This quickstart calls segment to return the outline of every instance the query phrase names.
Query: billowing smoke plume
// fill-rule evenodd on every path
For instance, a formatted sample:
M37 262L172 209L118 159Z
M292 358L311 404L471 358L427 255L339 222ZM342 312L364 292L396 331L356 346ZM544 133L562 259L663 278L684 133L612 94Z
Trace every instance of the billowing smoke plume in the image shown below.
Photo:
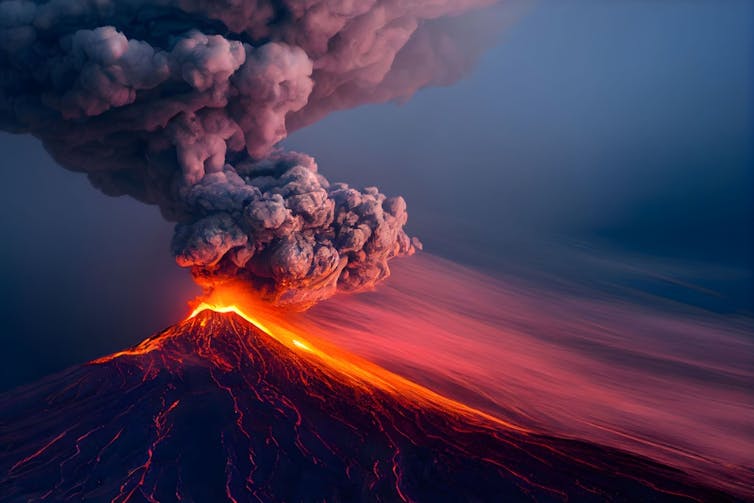
M355 291L369 287L389 274L388 259L414 252L418 244L404 233L407 216L404 199L387 197L373 187L359 191L342 184L331 184L320 174L312 157L275 148L291 128L303 126L334 110L369 102L406 98L422 86L448 83L459 77L470 61L462 41L448 36L439 23L492 0L223 0L0 0L0 129L35 135L64 167L86 173L94 185L109 195L128 195L159 207L165 217L177 223L172 248L179 266L190 267L199 282L210 287L227 279L240 279L277 304L305 307L340 290Z

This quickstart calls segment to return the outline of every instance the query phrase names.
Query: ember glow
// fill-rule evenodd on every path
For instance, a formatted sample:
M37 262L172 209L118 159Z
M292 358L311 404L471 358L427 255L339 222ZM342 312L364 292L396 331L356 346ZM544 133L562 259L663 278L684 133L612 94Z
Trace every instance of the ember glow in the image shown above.
M189 320L208 310L220 313L234 313L247 321L278 342L295 351L310 353L317 361L356 383L360 382L420 403L444 408L449 411L475 417L518 432L525 433L527 429L440 394L375 364L364 358L358 357L322 340L318 346L306 339L305 332L297 332L285 321L287 317L285 311L273 314L276 310L261 300L256 301L242 290L234 291L229 287L215 292L213 298L241 298L249 307L245 309L235 304L228 304L200 301L187 318ZM264 318L248 314L253 307L265 314ZM153 350L157 346L147 345L144 349ZM123 352L115 355L123 355L135 353ZM102 362L95 359L94 363Z
M226 285L198 302L186 321L198 320L206 312L235 313L271 338L347 386L370 395L375 389L404 401L526 436L544 433L596 442L640 454L683 470L712 485L749 497L753 446L747 428L754 416L747 385L754 380L746 359L753 349L747 336L747 326L710 319L703 324L684 315L663 314L628 303L605 303L540 289L534 283L507 283L425 254L404 262L399 274L383 288L369 294L345 298L300 314L278 309L239 286ZM122 357L142 356L162 348L169 337L149 338L137 347L91 362L104 365ZM230 369L233 364L220 362L219 366Z
M244 319L248 321L267 334L272 335L270 331L265 326L261 321L245 313L242 309L235 305L220 305L201 302L191 313L188 317L188 319L194 318L203 311L208 310L220 313L234 313L240 316Z
M679 472L612 449L523 431L372 365L366 364L292 334L264 316L267 334L252 323L246 307L210 301L191 317L157 334L131 350L75 368L13 393L0 395L0 437L5 447L0 454L0 493L15 501L110 501L120 503L143 501L384 501L497 501L502 493L514 499L604 501L605 497L629 501L728 501L726 494L699 484Z

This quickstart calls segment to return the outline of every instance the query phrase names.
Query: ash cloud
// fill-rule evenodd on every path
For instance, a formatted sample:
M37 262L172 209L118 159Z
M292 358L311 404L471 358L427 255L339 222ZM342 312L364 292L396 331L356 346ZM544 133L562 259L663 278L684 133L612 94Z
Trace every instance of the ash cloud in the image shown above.
M178 265L190 268L199 283L210 288L221 282L240 279L275 304L305 308L340 291L366 290L389 275L388 259L413 253L420 244L405 234L406 204L401 197L387 197L372 186L359 191L341 183L328 183L310 156L280 150L276 145L291 131L336 110L370 102L405 99L423 86L448 83L460 77L480 50L438 28L449 20L492 3L488 0L369 0L354 2L333 0L285 1L251 0L206 1L200 0L0 0L0 129L36 135L62 166L87 174L93 185L109 195L128 195L159 207L165 218L177 222L172 247Z

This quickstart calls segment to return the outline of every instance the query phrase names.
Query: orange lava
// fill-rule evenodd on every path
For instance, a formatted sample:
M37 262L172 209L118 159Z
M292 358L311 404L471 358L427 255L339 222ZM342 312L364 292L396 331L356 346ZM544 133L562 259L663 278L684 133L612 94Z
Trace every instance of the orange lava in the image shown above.
M46 397L62 395L75 408L69 417L87 417L91 423L77 423L53 438L50 427L34 435L39 441L28 445L22 437L8 464L13 476L37 474L53 460L61 459L59 481L42 496L72 494L70 487L82 487L81 480L68 478L69 474L101 461L104 450L128 463L112 483L113 503L125 503L137 498L155 502L164 491L160 477L175 457L176 447L185 445L184 434L193 439L192 429L186 430L195 411L217 411L219 432L206 438L219 438L225 459L224 493L230 502L240 493L264 502L278 486L266 486L281 459L290 467L305 466L326 474L344 468L349 492L354 481L375 494L391 493L389 500L414 501L412 491L424 486L411 482L429 475L423 468L418 476L412 462L427 466L424 454L431 447L437 467L457 458L460 464L445 467L450 470L484 470L479 482L490 481L495 490L513 483L524 493L541 492L565 500L574 493L611 491L614 479L628 487L644 486L658 492L686 497L684 484L636 465L637 461L597 448L591 450L539 434L438 393L360 357L340 349L310 330L296 329L291 315L239 292L225 288L198 303L184 321L149 338L133 348L90 362L96 364L114 362L102 369L76 369L80 378L60 391L54 386L41 392ZM80 399L79 390L88 390L92 382L97 382L96 402ZM127 401L111 401L113 390L129 389ZM178 469L174 495L181 500L182 485ZM83 441L102 429L96 440L82 451ZM130 412L143 403L150 407L134 416ZM322 417L330 417L324 429L317 428ZM605 466L591 454L603 452ZM289 480L288 472L281 471L280 480ZM353 467L363 472L350 479ZM78 411L98 411L96 417ZM576 474L580 479L562 486ZM111 453L114 443L120 451Z
M372 386L397 395L404 399L412 399L416 402L441 408L454 413L484 420L520 433L528 433L532 431L523 427L501 419L457 401L446 397L370 362L332 346L324 348L313 343L300 334L286 327L284 320L276 318L267 313L263 322L258 316L253 316L236 304L203 301L189 314L188 319L194 318L200 313L207 310L223 313L234 313L254 325L263 332L293 351L315 359L338 373L351 379L354 385L362 385ZM153 348L146 344L135 349L113 355L109 359L124 354L136 354L149 351Z
M451 399L385 369L365 359L361 358L321 341L316 344L287 327L281 313L273 311L262 303L244 296L242 301L264 316L264 322L261 316L253 316L249 313L250 309L243 309L237 303L223 302L220 298L234 295L231 290L227 290L213 294L214 299L200 301L186 319L192 319L205 310L209 310L220 313L233 313L241 317L278 342L301 355L315 359L325 366L350 380L353 385L365 388L372 386L424 405L434 406L454 413L489 422L522 433L531 433L531 430L499 418L455 400ZM135 347L90 361L94 364L103 364L119 357L141 355L159 349L162 343L159 337L150 337Z

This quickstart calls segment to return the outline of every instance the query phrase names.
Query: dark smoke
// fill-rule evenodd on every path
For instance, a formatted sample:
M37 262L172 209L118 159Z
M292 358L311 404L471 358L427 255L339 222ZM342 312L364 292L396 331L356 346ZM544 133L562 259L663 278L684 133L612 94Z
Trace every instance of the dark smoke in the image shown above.
M10 132L35 134L63 167L86 173L94 185L109 195L128 195L159 207L165 217L177 223L172 248L179 266L190 267L199 282L209 288L227 279L241 278L275 304L306 307L339 291L364 290L389 275L388 259L413 253L420 245L402 230L408 219L404 199L388 198L372 186L361 191L325 180L311 156L276 149L289 130L306 125L330 112L368 102L404 99L423 86L449 83L461 76L481 48L443 28L451 18L493 2L489 0L340 0L276 1L264 0L8 0L0 1L0 127Z

